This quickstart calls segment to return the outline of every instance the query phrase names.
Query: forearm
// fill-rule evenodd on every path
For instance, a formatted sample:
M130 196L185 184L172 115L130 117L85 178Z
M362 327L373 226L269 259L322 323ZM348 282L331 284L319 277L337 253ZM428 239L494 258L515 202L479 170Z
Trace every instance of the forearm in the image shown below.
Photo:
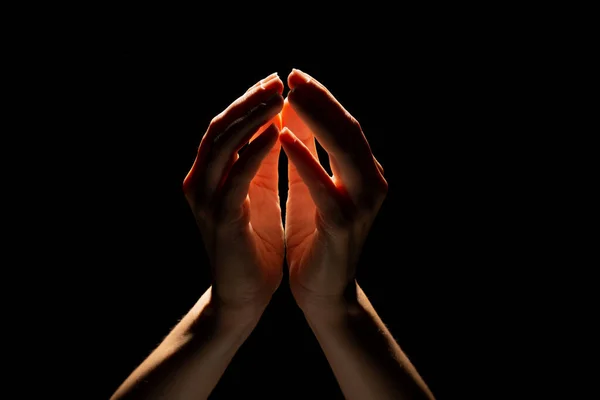
M253 330L262 312L262 307L253 307L249 310L225 310L213 302L210 287L190 311L162 342L116 391L110 400L125 399L203 399L207 398L219 380L237 350Z
M433 396L411 363L402 351L381 320L360 287L356 284L347 298L334 303L325 304L318 302L303 305L302 309L330 364L344 394L347 399L433 399Z

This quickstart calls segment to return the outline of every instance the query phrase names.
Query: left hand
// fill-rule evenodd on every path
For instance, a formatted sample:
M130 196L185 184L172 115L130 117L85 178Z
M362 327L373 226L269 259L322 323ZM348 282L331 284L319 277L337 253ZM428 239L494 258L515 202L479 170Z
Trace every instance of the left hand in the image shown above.
M281 122L279 114L283 105L283 82L274 74L255 84L242 96L212 120L201 142L196 159L184 182L184 192L199 226L211 265L213 278L212 298L223 309L256 309L260 311L268 302L281 281L284 252L284 242L278 191L278 163L280 148L278 137ZM240 155L238 151L250 141L247 147Z
M375 217L387 194L387 183L383 176L383 169L374 157L359 124L342 106L324 86L303 72L294 69L288 78L288 85L292 90L285 101L282 116L284 128L280 135L280 140L289 160L289 190L287 203L285 233L291 290L301 309L318 302L320 308L325 303L344 301L344 293L354 282L356 266L362 247ZM328 174L319 162L315 146L315 136L328 153L333 177Z

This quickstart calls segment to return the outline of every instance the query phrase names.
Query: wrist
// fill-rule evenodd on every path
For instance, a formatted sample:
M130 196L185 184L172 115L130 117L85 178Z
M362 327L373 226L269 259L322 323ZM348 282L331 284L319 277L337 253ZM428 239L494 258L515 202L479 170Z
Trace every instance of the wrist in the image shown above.
M249 327L254 328L260 319L269 301L263 302L253 302L235 306L216 301L210 305L212 306L219 329L228 330L237 330Z
M250 289L238 286L230 287L226 285L221 286L218 282L213 282L211 289L210 305L213 311L227 320L235 320L245 321L259 318L269 303L275 290L270 284L259 285Z
M219 336L226 335L230 333L242 333L246 331L251 331L257 324L265 308L267 303L247 303L235 305L235 306L223 303L214 293L213 289L211 286L203 295L184 319L180 325L183 329L175 333L186 336L189 335L195 336L199 331L211 331L212 335Z
M339 322L347 318L360 312L360 305L358 301L358 293L359 287L354 279L341 294L331 295L306 294L297 298L297 303L307 319L317 322L321 320L332 322Z

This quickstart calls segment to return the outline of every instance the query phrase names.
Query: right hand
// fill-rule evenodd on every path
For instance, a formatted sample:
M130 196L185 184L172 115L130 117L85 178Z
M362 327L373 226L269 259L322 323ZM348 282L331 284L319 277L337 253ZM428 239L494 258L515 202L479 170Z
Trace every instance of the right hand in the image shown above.
M278 194L278 163L280 148L278 138L281 122L279 114L283 106L283 82L274 74L253 85L248 91L212 120L200 144L195 161L183 183L184 192L201 232L211 265L213 277L212 296L219 306L237 310L250 308L263 310L281 281L284 252L284 236ZM246 149L238 156L238 151L254 137Z
M288 76L288 85L292 90L286 99L282 115L284 127L280 136L280 141L290 161L288 173L289 183L285 231L291 290L299 306L306 311L310 308L322 310L332 305L345 305L346 294L357 295L355 273L361 250L374 220L386 196L388 186L383 174L383 169L374 156L359 124L344 108L325 86L301 71L295 70ZM319 162L315 137L328 153L333 176L329 175Z

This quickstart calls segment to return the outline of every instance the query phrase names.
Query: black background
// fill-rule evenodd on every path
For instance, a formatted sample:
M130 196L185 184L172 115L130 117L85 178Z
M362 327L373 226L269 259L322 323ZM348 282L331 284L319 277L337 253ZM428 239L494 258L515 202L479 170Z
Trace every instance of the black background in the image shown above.
M502 324L498 316L512 297L519 251L527 246L529 221L521 219L515 232L515 218L530 206L523 193L530 183L521 169L527 146L524 128L516 122L528 90L521 85L518 99L514 95L516 84L527 80L528 70L516 48L508 53L496 36L484 36L432 24L410 30L388 25L388 31L369 37L355 31L274 43L261 35L245 38L241 29L232 41L211 31L188 33L157 23L143 29L126 29L118 35L83 43L85 57L71 56L62 73L69 77L73 108L64 112L72 115L77 134L64 140L77 148L66 166L73 195L66 200L71 218L69 241L61 247L78 268L67 275L78 282L68 300L78 329L80 358L72 367L83 375L79 383L91 393L87 398L106 398L161 341L210 284L209 269L200 236L180 188L209 120L258 80L275 71L285 80L292 68L299 68L321 81L360 122L373 152L384 168L390 190L363 251L357 279L381 317L438 398L450 398L476 392L492 374L480 361L494 359L511 327ZM215 390L214 398L236 398L240 394L265 398L341 398L341 393L317 341L295 305L285 279L253 333L240 349ZM286 158L282 151L280 196L285 203Z

